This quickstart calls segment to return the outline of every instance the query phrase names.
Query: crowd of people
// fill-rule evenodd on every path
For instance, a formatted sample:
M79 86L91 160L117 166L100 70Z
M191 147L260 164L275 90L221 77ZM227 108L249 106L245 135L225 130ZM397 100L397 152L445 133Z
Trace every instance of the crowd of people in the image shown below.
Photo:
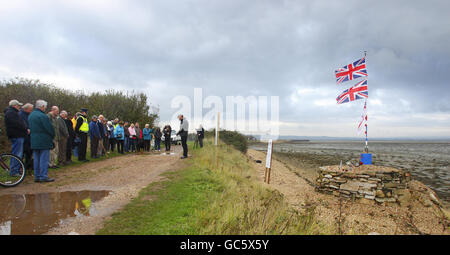
M48 177L48 168L58 168L72 163L72 156L77 157L79 161L84 162L90 161L86 158L88 139L90 143L90 158L102 157L116 150L121 154L132 152L148 152L152 150L151 143L154 139L154 151L161 151L161 141L164 136L165 151L171 151L171 141L172 129L170 125L166 125L162 130L158 127L151 127L147 123L142 130L138 122L132 123L118 119L108 120L102 115L93 115L89 121L88 116L88 109L83 108L73 116L65 110L60 111L58 106L52 106L47 114L47 102L43 100L37 100L35 106L30 103L23 104L16 100L11 100L8 107L5 111L5 123L7 136L12 145L11 153L23 159L26 169L34 169L34 182L51 182L55 180ZM179 115L180 128L177 134L181 137L183 152L182 158L188 158L188 148L187 143L189 124L183 115ZM18 176L20 167L18 162L11 160L11 176ZM201 148L203 144L204 130L201 126L197 133L196 141L200 141Z

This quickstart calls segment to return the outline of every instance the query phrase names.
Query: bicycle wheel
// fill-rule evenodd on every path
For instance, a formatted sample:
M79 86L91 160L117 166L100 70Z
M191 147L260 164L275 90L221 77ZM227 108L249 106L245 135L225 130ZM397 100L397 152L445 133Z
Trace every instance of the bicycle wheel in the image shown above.
M0 154L0 186L8 187L12 187L17 185L23 181L26 172L25 167L21 159L15 155L11 154Z

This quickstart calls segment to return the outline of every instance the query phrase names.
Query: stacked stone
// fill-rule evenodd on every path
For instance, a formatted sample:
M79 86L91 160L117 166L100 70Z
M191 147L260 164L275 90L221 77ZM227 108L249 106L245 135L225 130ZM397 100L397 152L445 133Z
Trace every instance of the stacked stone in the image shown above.
M410 174L394 168L385 167L370 165L365 165L357 167L342 166L342 169L338 166L333 166L321 167L319 171L319 176L316 181L316 190L320 192L331 194L337 196L355 200L362 198L373 200L380 203L387 202L397 202L399 194L403 193L399 190L404 190L408 188L408 183L411 179Z

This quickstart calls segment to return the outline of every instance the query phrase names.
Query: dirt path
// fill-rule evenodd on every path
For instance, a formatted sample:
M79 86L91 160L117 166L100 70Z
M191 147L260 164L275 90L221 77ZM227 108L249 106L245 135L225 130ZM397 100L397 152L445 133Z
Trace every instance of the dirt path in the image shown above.
M67 234L71 233L86 234L93 234L103 226L103 222L110 217L111 214L126 205L133 198L137 196L140 190L151 183L162 179L161 174L168 171L173 171L181 168L185 164L180 159L180 146L174 146L171 154L159 153L130 154L104 160L71 167L67 167L60 170L53 171L48 175L57 180L53 183L36 183L32 182L32 177L27 176L27 182L23 183L17 187L9 189L0 189L0 195L9 194L29 194L53 192L74 191L91 190L108 190L113 191L103 199L95 203L95 214L92 214L88 217L75 217L64 220L64 223L55 228L51 229L47 234Z
M423 198L420 192L411 192L411 197L406 204L391 204L379 205L374 202L365 199L355 202L340 199L336 197L316 192L310 182L311 178L311 173L305 173L306 170L274 159L272 165L271 182L269 186L280 191L294 208L301 211L311 207L315 208L315 211L317 219L323 227L323 231L330 234L367 234L371 233L388 234L450 234L448 218L445 217L444 213L439 207L432 203L427 203L427 200ZM260 160L265 161L265 153L254 150L248 150L247 154L253 160ZM264 178L265 165L254 163L262 182ZM418 182L411 182L412 189L426 191L426 186Z

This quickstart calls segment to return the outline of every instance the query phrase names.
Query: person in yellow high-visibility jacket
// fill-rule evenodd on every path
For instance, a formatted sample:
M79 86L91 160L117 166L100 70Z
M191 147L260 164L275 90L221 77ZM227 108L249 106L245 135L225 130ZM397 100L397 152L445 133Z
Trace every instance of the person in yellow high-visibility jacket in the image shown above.
M76 124L75 129L76 134L79 136L80 140L80 144L78 148L78 160L83 162L87 162L86 156L87 142L87 138L89 131L89 126L87 117L87 113L88 109L82 108L80 112L82 113L78 116Z
M78 157L78 151L80 140L80 139L77 132L75 132L76 125L77 123L77 118L82 114L79 112L77 112L73 117L71 120L73 126L74 136L72 141L73 155L76 157Z
M77 119L81 113L79 112L77 112L73 118L71 119L73 126L74 131L76 126L77 120Z

